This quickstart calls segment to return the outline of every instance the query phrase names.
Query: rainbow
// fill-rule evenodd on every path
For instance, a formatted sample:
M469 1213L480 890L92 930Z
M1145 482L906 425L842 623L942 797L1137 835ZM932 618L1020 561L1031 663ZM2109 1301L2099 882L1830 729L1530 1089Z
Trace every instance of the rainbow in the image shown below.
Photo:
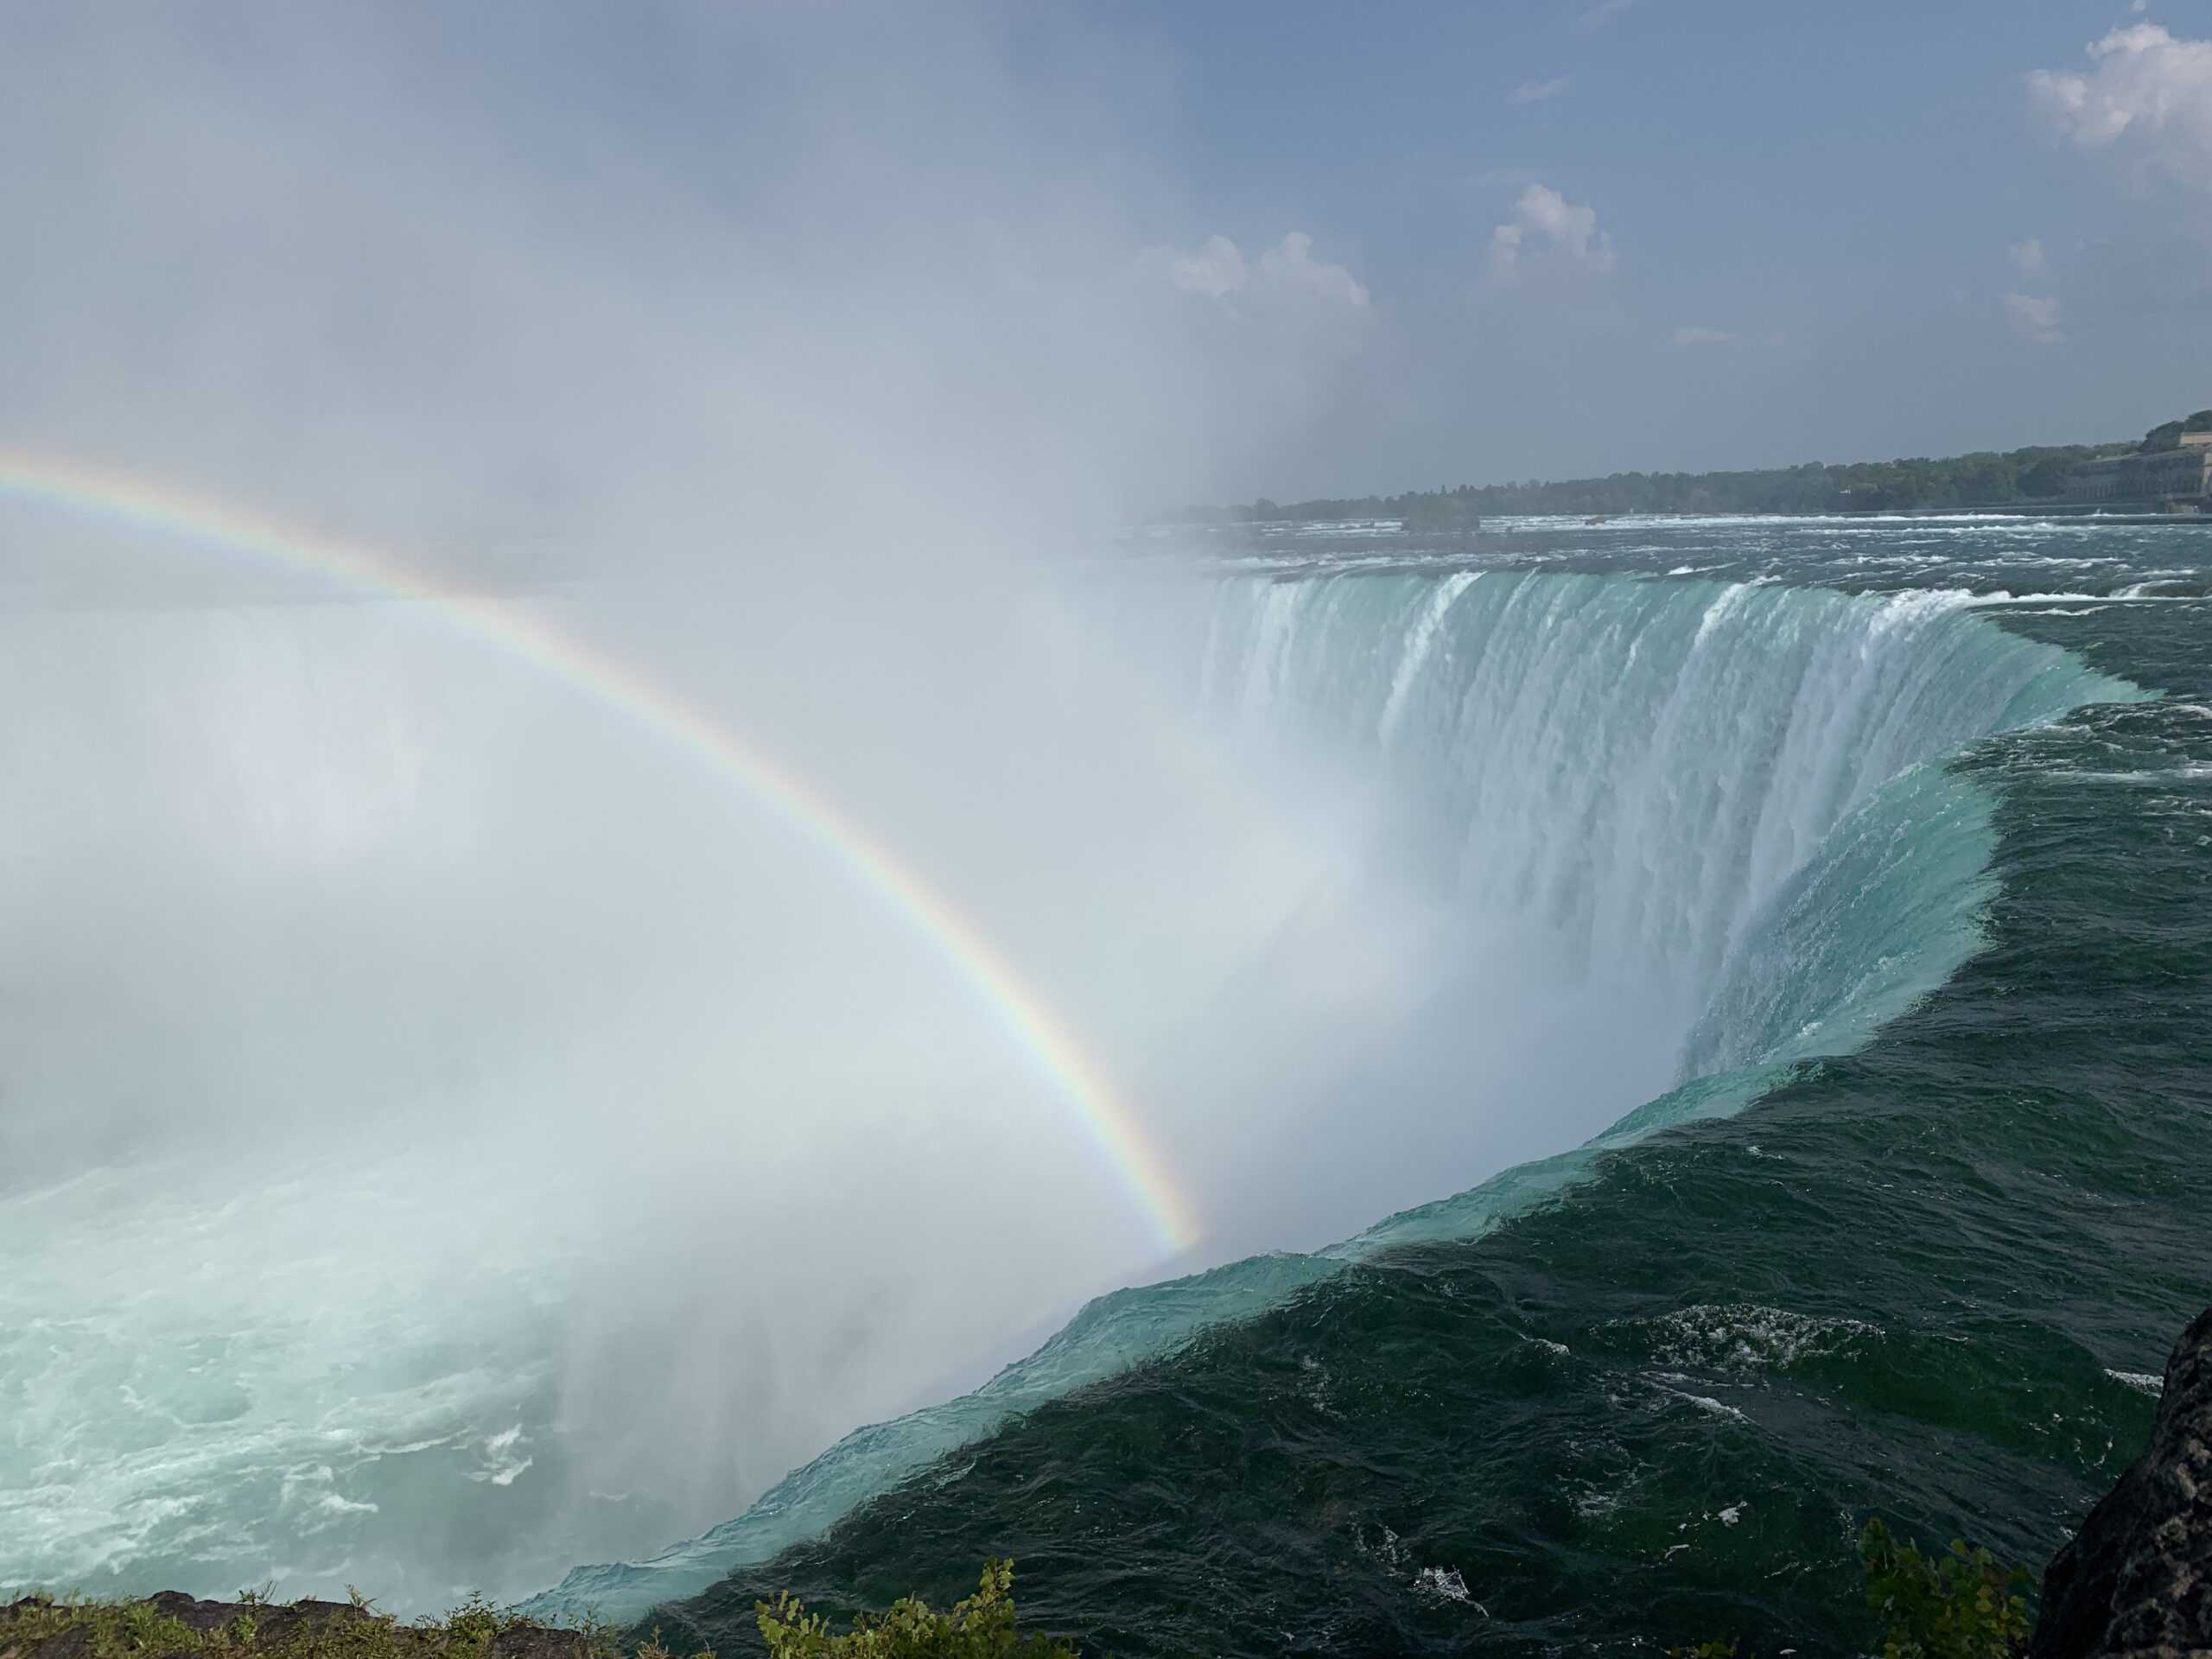
M1194 1214L1137 1119L1055 1012L1022 981L990 941L942 894L807 781L671 690L543 620L496 600L452 588L380 552L298 531L229 505L55 457L0 448L0 498L96 517L165 536L220 546L381 598L420 602L462 632L599 699L711 769L843 870L925 939L1057 1088L1128 1192L1161 1248L1170 1255L1188 1249L1199 1236Z

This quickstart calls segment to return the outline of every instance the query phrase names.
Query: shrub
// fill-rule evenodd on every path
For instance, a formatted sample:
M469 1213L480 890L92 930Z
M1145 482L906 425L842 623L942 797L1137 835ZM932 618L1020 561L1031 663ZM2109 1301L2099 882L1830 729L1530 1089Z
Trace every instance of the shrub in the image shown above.
M1999 1567L1987 1550L1954 1540L1945 1555L1925 1556L1915 1543L1897 1541L1878 1519L1870 1521L1859 1541L1866 1565L1869 1605L1885 1619L1884 1659L2002 1659L2024 1649L2030 1627L2024 1591L2030 1579L2024 1568Z
M1880 1520L1870 1520L1858 1542L1865 1566L1868 1605L1883 1619L1880 1659L2010 1659L2024 1652L2031 1627L2023 1592L2031 1580L2025 1568L2000 1567L1986 1549L1954 1541L1943 1555L1929 1556L1912 1542L1897 1541ZM1738 1659L1734 1641L1708 1641L1694 1647L1669 1649L1669 1659Z
M474 1596L446 1618L404 1622L375 1612L372 1604L355 1592L349 1606L280 1602L266 1589L240 1592L233 1615L201 1629L152 1600L120 1601L35 1596L0 1607L0 1659L37 1655L49 1643L73 1659L491 1659L503 1636L516 1635L516 1651L542 1659L625 1659L606 1630L553 1631Z
M826 1617L810 1613L787 1592L755 1606L756 1618L771 1659L1076 1659L1073 1645L1037 1634L1017 1636L1010 1560L987 1561L976 1594L945 1611L935 1611L918 1597L902 1598L881 1618L861 1615L850 1633L830 1635Z

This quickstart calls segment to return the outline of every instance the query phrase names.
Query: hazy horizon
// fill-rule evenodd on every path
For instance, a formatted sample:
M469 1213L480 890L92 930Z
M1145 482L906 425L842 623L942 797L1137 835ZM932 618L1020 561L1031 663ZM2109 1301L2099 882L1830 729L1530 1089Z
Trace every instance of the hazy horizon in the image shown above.
M1074 517L1135 517L1179 503L1395 493L1445 484L1881 459L2122 437L2202 400L2190 365L2212 355L2211 22L2202 8L2073 4L1780 15L1745 3L1402 8L1385 31L1318 8L972 7L931 10L668 7L610 20L578 9L445 16L430 8L174 15L90 5L13 22L0 202L29 235L0 278L11 372L0 385L0 438L79 454L414 548L486 537L586 544L611 524L680 533L700 521L702 468L736 473L766 507L808 521L856 505L819 466L762 470L809 417L931 463L930 493ZM938 409L1025 406L1045 417L992 434L1006 467L981 472L913 417L920 385Z

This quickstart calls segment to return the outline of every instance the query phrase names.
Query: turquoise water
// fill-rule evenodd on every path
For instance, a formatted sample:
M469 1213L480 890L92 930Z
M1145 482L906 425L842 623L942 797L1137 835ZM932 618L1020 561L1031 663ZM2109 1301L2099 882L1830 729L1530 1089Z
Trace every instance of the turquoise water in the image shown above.
M763 1192L778 1157L722 1097L780 1027L725 990L765 961L740 914L783 893L809 938L839 915L772 836L549 688L441 646L403 608L308 606L8 618L10 908L22 983L7 1000L10 1142L65 1161L0 1180L0 1586L371 1592L404 1611L563 1585L540 1608L645 1611L741 1650L753 1592L787 1582L841 1604L963 1589L982 1553L1015 1554L1026 1603L1115 1648L1256 1651L1598 1645L1730 1629L1817 1649L1852 1641L1848 1533L1867 1510L2041 1554L2139 1438L2170 1330L2203 1298L2204 906L2212 710L2202 528L1998 520L1515 524L1467 542L1288 531L1099 559L1061 622L1144 660L1064 756L1110 805L1117 734L1207 787L1141 794L1112 824L1168 817L1146 858L1081 830L1037 895L1139 898L1121 932L995 912L1031 948L1109 946L1160 1042L1123 1041L1113 996L1071 1012L1119 1060L1215 1227L1209 1271L1104 1295L983 1387L946 1399L1105 1268L1055 1272L1052 1227L1082 1225L1081 1168L1040 1137L990 1172L1009 1210L932 1240L869 1203L870 1228L799 1248L820 1184ZM949 1007L896 1071L836 1096L912 1122L899 1160L855 1143L847 1175L918 1180L979 1085L1001 1090L1007 1126L1037 1122L1037 1090ZM847 1044L933 990L868 957L865 916L820 950ZM512 988L515 931L592 919L587 975ZM705 604L681 633L641 614L640 640L719 663L732 619ZM677 1134L695 1088L717 1099L715 1134ZM114 1158L96 1128L175 1131ZM1205 969L1143 956L1157 937L1195 943ZM609 1006L608 966L659 975Z
M2201 1016L2212 977L2212 622L2202 530L1999 519L1516 525L1465 543L1283 532L1211 551L1212 596L1192 696L1364 760L1410 810L1396 861L1470 929L1535 915L1596 1011L1590 1041L1667 1051L1671 1074L1592 1144L1387 1218L1329 1252L1265 1258L1106 1300L978 1394L850 1437L727 1526L638 1566L580 1569L545 1604L632 1612L675 1595L697 1598L658 1616L721 1646L743 1643L753 1598L783 1586L838 1605L958 1593L986 1554L1018 1558L1024 1602L1048 1623L1119 1652L1609 1649L1727 1634L1831 1650L1860 1638L1850 1541L1868 1513L2040 1560L2141 1441L2165 1344L2212 1294L2206 1141L2212 1077ZM1439 1115L1465 1109L1446 1083L1421 1073Z

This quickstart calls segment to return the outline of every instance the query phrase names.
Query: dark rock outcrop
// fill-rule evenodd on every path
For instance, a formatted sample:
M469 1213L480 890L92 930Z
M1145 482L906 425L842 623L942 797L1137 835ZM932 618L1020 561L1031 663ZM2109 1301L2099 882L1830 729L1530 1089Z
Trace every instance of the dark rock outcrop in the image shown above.
M2183 1333L2165 1369L2164 1390L2149 1446L2085 1519L2076 1536L2054 1559L2045 1574L2042 1610L2030 1653L2037 1659L2212 1659L2212 1309L2206 1310Z

